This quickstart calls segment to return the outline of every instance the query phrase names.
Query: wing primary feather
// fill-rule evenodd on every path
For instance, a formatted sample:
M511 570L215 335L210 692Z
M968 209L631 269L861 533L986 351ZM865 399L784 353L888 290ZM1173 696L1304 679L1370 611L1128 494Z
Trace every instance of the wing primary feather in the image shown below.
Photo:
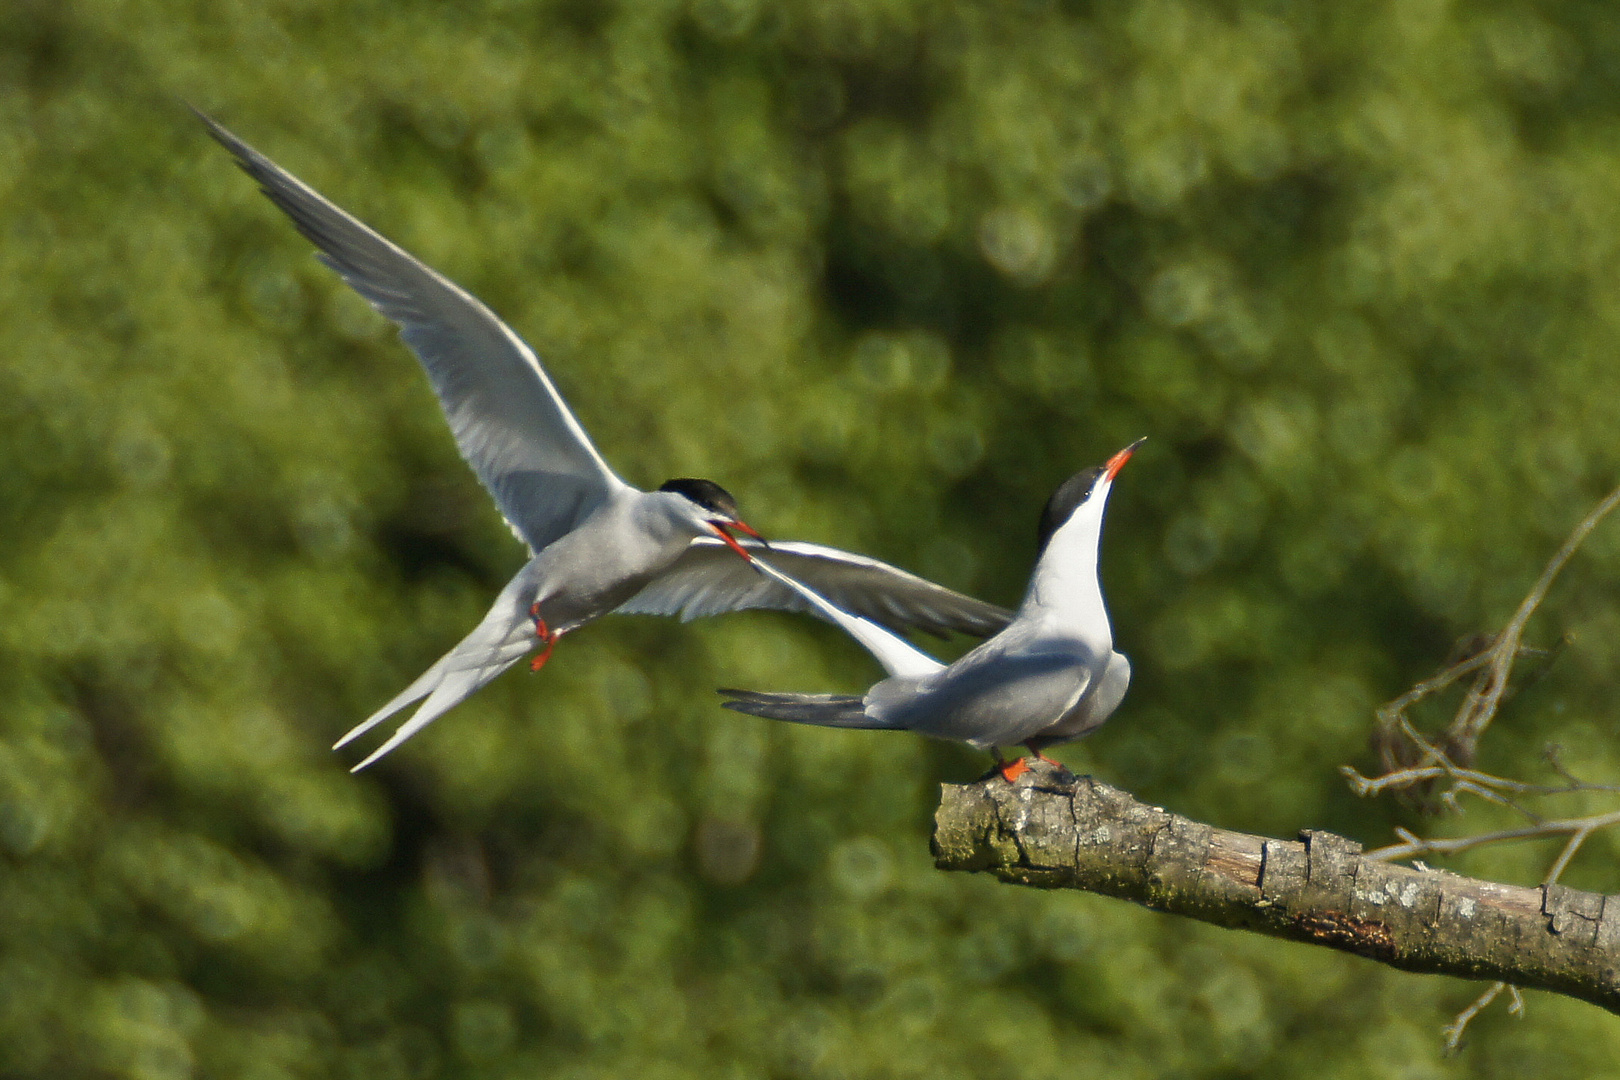
M462 454L531 550L540 550L568 531L611 494L628 487L607 465L557 391L533 350L482 302L327 199L200 111L193 109L213 136L317 250L317 256L370 304L395 324L427 373Z
M846 612L757 556L747 564L791 589L828 618L836 623L868 649L890 675L901 677L931 675L945 666L890 631L867 619Z
M743 545L841 610L897 632L919 629L942 638L955 631L988 637L1006 626L1012 614L1005 609L946 588L878 560L813 543L787 541L774 543L768 553L751 540L742 540ZM716 539L701 537L693 542L679 561L619 609L626 613L678 615L685 619L756 607L790 611L809 611L830 622L838 620L790 586L755 573Z

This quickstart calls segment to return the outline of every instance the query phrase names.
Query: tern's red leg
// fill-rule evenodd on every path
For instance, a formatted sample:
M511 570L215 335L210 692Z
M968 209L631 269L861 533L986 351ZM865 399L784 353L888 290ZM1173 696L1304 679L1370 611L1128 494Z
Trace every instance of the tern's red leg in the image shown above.
M531 672L536 672L540 670L551 656L558 635L553 633L539 613L539 603L535 602L530 609L530 616L534 620L536 628L536 635L544 644L543 651L531 660Z
M1033 747L1029 747L1031 753L1037 760L1060 769L1064 769L1063 764L1047 756L1041 751Z

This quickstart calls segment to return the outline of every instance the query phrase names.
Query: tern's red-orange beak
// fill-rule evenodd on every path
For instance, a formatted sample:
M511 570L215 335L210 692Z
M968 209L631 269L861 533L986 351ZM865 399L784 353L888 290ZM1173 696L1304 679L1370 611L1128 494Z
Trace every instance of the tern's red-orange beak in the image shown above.
M767 551L771 550L770 546L763 536L753 528L744 522L738 519L734 519L728 523L729 526L757 540L764 546Z
M765 544L764 539L753 529L740 521L731 521L723 523L710 520L709 524L725 543L747 561L752 561L753 557L749 552L738 543L728 529L735 528Z
M1106 462L1104 470L1104 481L1111 482L1117 473L1129 459L1137 448L1146 441L1144 437L1134 442L1114 455Z

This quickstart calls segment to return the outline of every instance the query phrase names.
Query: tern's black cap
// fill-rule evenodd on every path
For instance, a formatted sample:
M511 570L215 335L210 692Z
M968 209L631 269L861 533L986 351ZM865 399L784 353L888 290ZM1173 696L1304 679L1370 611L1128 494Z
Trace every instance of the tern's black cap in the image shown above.
M704 509L723 516L729 520L737 520L740 516L734 499L724 488L710 480L694 478L677 478L668 480L660 486L659 490L677 493L684 496Z
M1038 552L1043 553L1053 534L1067 522L1077 508L1086 502L1105 472L1103 467L1090 467L1075 474L1058 487L1045 506L1040 521L1038 537Z

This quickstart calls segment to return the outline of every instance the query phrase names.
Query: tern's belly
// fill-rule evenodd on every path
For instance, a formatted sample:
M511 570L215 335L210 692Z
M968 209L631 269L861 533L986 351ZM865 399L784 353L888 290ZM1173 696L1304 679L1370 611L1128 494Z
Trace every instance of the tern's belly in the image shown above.
M538 600L541 616L550 628L558 632L571 630L611 612L629 600L645 586L651 577L622 578L612 583L588 582L575 582L575 588L560 590Z
M610 612L631 599L678 558L690 541L678 538L669 543L626 542L626 537L641 540L636 534L615 528L612 522L604 522L596 529L589 523L554 543L535 556L532 566L540 612L550 628L559 632L573 629Z

